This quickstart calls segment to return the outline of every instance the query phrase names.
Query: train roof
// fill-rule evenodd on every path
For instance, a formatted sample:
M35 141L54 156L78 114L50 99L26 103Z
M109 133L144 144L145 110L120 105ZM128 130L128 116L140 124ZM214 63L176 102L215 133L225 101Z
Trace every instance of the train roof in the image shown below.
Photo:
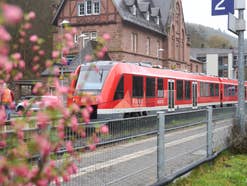
M122 74L126 74L143 75L153 77L159 77L175 79L191 80L198 81L205 81L210 82L217 83L221 82L227 84L237 84L237 80L230 79L226 78L222 78L215 76L211 76L203 74L186 72L174 70L158 68L154 68L148 63L127 62L107 61L93 61L95 62L86 63L81 65L82 67L84 66L95 65L99 68L108 67L110 68L114 66L114 71L115 71Z

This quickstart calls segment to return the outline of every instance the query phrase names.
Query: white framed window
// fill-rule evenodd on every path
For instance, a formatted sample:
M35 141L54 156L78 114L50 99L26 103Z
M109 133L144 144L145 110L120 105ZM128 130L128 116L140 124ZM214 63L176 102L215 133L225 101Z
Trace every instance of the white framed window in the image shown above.
M146 12L146 20L149 21L150 19L150 13L148 12Z
M77 43L79 43L79 47L80 46L84 48L89 41L92 40L96 41L97 37L97 32L83 32L79 35L81 36L76 36L77 39Z
M96 15L100 14L100 0L85 0L79 3L78 4L78 16L92 15Z
M132 50L133 52L137 52L137 33L132 33L131 36Z
M146 44L146 54L149 55L150 55L150 37L147 37Z
M160 23L160 16L157 16L156 19L156 24L159 25Z
M78 3L78 16L82 16L85 15L85 3L84 2L82 3Z
M97 1L95 2L94 2L93 6L94 4L94 14L100 14L100 3L101 2Z
M132 10L132 14L135 15L136 15L137 10L136 5L133 5Z

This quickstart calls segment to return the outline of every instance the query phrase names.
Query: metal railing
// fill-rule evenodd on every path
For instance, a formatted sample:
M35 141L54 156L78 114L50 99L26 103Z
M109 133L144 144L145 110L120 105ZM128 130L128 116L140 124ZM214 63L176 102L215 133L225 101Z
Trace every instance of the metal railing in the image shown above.
M64 140L72 140L75 149L83 151L80 155L79 161L76 162L78 167L78 173L72 176L70 181L62 184L66 185L147 185L167 183L182 174L203 162L215 156L219 152L227 147L227 139L236 108L228 107L230 108L205 109L176 113L168 113L160 112L156 115L135 118L112 120L103 121L86 124L81 123L79 127L81 126L85 127L86 136L84 137L75 133L67 126ZM108 126L109 130L108 136L96 132L97 142L97 147L96 151L89 151L89 142L91 138L99 128L103 124ZM32 133L39 133L38 129L35 128L31 129L25 129L25 136L26 140L30 139ZM67 152L63 146L52 158L62 161L63 156L59 155ZM11 135L11 131L7 131L8 135ZM34 160L39 156L33 156ZM50 129L55 131L55 128Z

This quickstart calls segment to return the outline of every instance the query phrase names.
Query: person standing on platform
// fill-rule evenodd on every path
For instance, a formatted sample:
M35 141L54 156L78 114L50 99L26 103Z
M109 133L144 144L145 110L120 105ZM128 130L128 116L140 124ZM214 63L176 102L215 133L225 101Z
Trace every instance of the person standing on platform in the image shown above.
M8 120L10 120L11 112L11 104L13 101L13 94L9 88L8 88L6 83L3 83L2 87L1 102L1 103L4 107L7 121Z

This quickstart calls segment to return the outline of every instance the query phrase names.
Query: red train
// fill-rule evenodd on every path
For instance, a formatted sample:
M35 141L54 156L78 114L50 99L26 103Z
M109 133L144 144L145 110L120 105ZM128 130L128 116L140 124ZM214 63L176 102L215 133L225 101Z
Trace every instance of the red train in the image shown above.
M80 65L75 72L76 76L70 85L71 91L71 96L68 96L68 105L75 103L82 107L85 106L81 98L82 93L88 94L95 97L100 96L102 101L98 104L96 101L92 103L93 111L91 118L108 115L108 116L118 115L118 117L129 117L145 115L153 111L164 110L173 111L176 109L187 108L191 108L195 109L201 107L210 105L215 106L219 106L237 103L237 97L238 84L237 80L196 74L178 71L141 66L139 64L115 62L111 61L99 61ZM246 96L246 91L247 83L245 83L245 98Z

